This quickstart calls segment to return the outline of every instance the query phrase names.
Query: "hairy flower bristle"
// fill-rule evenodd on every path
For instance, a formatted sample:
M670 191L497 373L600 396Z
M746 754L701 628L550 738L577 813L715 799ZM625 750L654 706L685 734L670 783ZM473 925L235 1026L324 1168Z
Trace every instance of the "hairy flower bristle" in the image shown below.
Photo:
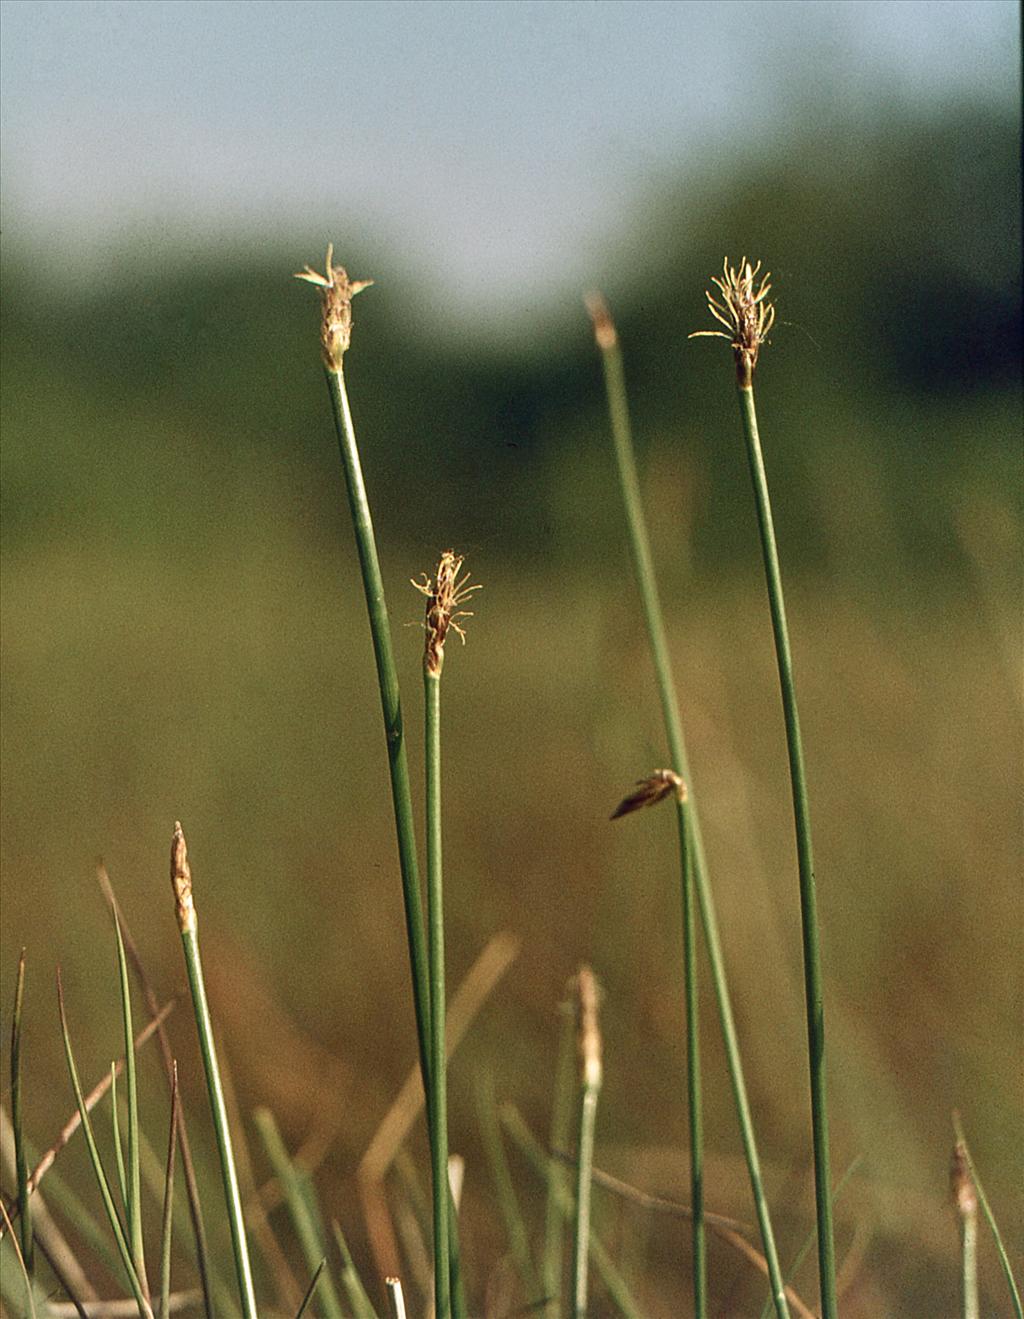
M481 588L481 584L468 585L469 573L459 577L463 563L463 557L455 554L454 550L447 550L442 553L434 580L424 574L422 583L411 579L411 584L427 598L425 625L426 639L424 663L429 673L440 674L443 664L445 640L449 629L455 630L464 644L465 633L457 620L474 616L470 612L459 607L469 601L473 593Z
M307 265L302 272L296 272L295 277L315 285L320 289L322 302L321 345L323 361L328 370L341 371L343 355L351 343L352 323L351 299L359 292L373 284L373 280L351 280L343 267L333 265L333 244L328 244L324 276Z
M646 778L637 781L636 790L622 800L610 818L616 819L640 809L654 805L670 796L674 796L680 801L686 800L686 787L682 778L672 770L660 769L654 771Z
M770 273L766 272L755 287L761 268L761 261L753 267L744 256L737 267L730 267L726 257L723 263L723 275L711 279L723 299L720 303L710 291L705 292L710 313L724 326L728 333L719 330L694 332L687 337L722 337L731 343L736 360L738 378L741 386L750 387L760 348L767 340L775 318L775 307L766 299L771 287Z

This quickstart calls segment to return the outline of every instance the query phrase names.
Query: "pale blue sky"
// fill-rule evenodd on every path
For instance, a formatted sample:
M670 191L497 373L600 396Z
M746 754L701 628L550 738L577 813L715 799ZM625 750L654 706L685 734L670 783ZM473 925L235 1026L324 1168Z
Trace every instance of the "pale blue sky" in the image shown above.
M643 194L707 154L770 132L798 104L814 104L838 122L868 101L912 104L974 93L1013 103L1019 68L1017 4L1010 0L774 0L684 3L607 0L374 0L215 1L3 0L0 52L5 238L46 244L56 259L85 266L129 241L205 243L232 233L251 241L291 226L343 242L358 227L361 251L373 246L366 234L444 279L457 302L486 315L552 281L579 282Z

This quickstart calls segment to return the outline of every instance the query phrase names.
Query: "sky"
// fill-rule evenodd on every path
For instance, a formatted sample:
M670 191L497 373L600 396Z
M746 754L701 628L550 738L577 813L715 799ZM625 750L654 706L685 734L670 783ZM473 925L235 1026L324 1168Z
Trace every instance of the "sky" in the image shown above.
M134 244L193 246L293 232L334 238L340 251L356 231L361 252L380 245L445 282L451 298L487 316L556 280L577 285L643 196L696 163L764 136L809 105L838 119L868 103L929 104L970 93L1013 105L1018 94L1018 6L1011 0L764 0L709 3L663 0L363 0L263 2L178 0L3 0L0 10L4 238L18 250L31 246L83 271Z

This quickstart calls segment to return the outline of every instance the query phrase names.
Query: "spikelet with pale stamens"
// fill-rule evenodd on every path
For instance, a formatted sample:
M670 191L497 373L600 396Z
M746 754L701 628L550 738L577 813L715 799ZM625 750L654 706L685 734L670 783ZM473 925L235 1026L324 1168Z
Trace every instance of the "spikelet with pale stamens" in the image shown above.
M351 342L352 324L351 300L359 292L373 284L373 280L351 280L343 267L333 265L333 244L328 244L324 276L307 265L303 271L295 274L296 278L312 283L320 289L322 302L321 343L322 358L327 369L336 372L341 371L343 357Z
M463 556L456 555L453 550L446 550L441 555L435 579L431 579L424 573L422 583L411 579L411 584L427 598L425 623L426 637L424 664L429 674L440 675L443 666L444 646L449 629L454 630L465 643L465 634L458 620L474 616L472 612L459 608L470 600L474 592L481 589L481 584L468 585L470 573L459 577L463 563Z
M723 275L711 278L721 297L720 303L709 290L705 294L711 315L729 331L709 330L694 332L687 337L721 337L730 342L735 354L739 384L746 388L750 387L760 348L767 340L775 318L775 307L766 298L771 288L770 275L767 271L757 284L762 262L752 266L744 256L738 267L730 267L727 257L723 263Z
M672 770L660 769L654 771L646 778L637 781L636 790L622 800L610 818L616 819L643 808L654 805L671 796L675 797L680 801L684 801L687 795L685 783L681 777Z

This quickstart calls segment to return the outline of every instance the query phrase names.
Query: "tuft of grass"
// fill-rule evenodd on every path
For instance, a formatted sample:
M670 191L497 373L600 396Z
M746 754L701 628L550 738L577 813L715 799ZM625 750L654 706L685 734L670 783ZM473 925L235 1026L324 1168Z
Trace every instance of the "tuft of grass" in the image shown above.
M808 792L793 667L777 543L755 407L753 381L760 348L766 342L774 320L774 307L767 299L771 286L768 273L758 281L760 262L754 268L744 257L736 269L724 261L722 278L713 278L722 302L706 294L711 314L730 332L702 331L691 337L711 336L729 339L734 353L741 419L756 507L786 730L798 863L810 1083L820 1290L824 1319L834 1319L837 1313L824 1016L820 944Z
M615 325L602 296L593 295L587 300L603 367L613 443L635 575L645 621L673 772L688 786L689 812L676 808L681 860L692 855L692 871L746 1164L770 1278L777 1319L788 1319L788 1305L765 1191L723 956L713 892L710 884L696 800L670 658L664 620L638 478L622 353ZM688 1017L697 1015L695 999L687 1004ZM693 1152L698 1168L702 1166L702 1152ZM690 1126L700 1131L700 1122L691 1115ZM684 969L684 983L696 985ZM684 890L686 866L682 866Z
M94 1174L101 1196L105 1213L135 1302L143 1319L154 1319L151 1304L136 1270L132 1252L114 1200L107 1175L100 1156L75 1062L67 1019L62 982L59 967L57 973L58 1005L66 1060L81 1120L81 1124Z

